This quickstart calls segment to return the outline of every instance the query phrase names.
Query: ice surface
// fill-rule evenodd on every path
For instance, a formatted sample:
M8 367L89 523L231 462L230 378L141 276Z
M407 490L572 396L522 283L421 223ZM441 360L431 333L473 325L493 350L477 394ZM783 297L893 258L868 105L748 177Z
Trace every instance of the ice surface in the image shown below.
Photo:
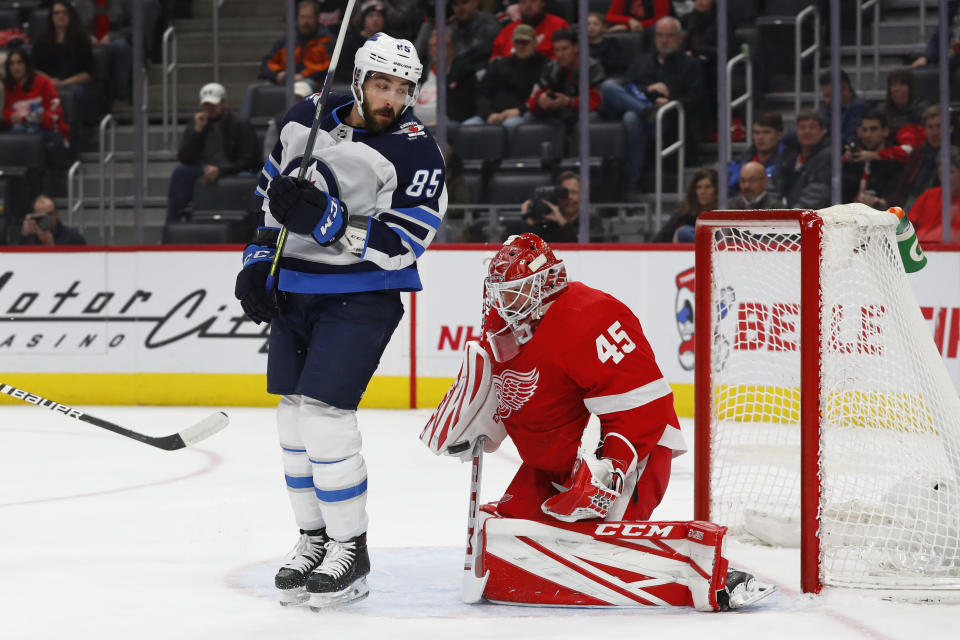
M832 590L818 597L800 595L797 552L731 543L727 549L733 564L777 584L781 590L751 610L716 615L683 609L605 610L466 605L458 600L467 507L469 465L431 455L418 439L427 411L360 411L368 471L371 561L370 598L340 610L314 613L303 607L281 608L271 593L272 577L282 556L295 544L297 534L285 492L272 410L227 408L232 425L197 446L168 453L34 407L0 406L0 639L208 640L412 638L420 639L523 638L662 637L819 638L955 638L960 606L889 603L875 595ZM166 435L195 422L215 408L89 407L92 414L155 435ZM689 519L692 515L692 453L677 459L667 496L655 515L662 519ZM497 499L519 462L511 446L485 458L483 500ZM689 424L683 425L689 444L693 442Z

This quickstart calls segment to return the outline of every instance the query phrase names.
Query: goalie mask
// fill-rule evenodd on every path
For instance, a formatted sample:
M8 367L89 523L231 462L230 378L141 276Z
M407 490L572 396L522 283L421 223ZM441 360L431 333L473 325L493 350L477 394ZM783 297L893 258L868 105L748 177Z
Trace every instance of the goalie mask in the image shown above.
M547 244L539 237L530 232L517 236L511 236L491 261L485 283L485 310L493 308L504 322L506 326L488 337L496 358L501 362L511 357L503 342L494 338L506 335L511 336L518 345L527 342L532 336L532 329L535 322L542 318L545 305L558 297L567 287L567 277L564 263L555 256Z
M381 32L370 37L356 52L353 79L351 90L359 106L363 105L363 84L372 74L382 73L408 80L411 84L404 102L404 108L401 113L416 103L423 68L413 44L407 40L394 38Z

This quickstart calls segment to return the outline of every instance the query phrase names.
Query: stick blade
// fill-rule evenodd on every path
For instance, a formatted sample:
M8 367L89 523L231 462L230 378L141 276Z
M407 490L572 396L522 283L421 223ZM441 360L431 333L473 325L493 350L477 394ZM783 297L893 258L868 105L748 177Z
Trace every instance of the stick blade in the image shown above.
M183 442L183 446L190 446L209 437L225 428L229 423L229 417L223 411L212 414L199 422L181 431L177 434Z

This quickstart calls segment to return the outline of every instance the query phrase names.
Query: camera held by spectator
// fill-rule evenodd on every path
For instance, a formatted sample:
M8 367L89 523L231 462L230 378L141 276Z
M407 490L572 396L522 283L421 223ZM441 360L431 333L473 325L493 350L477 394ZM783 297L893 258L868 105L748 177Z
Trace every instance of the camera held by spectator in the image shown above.
M551 213L552 209L548 203L558 206L561 200L566 200L569 196L569 190L562 186L543 186L537 188L534 192L530 200L531 204L528 209L525 215L537 221L542 220Z
M83 245L87 243L82 235L75 229L62 224L59 213L53 201L49 196L41 194L34 201L33 210L25 215L21 226L20 245L38 245L47 246L70 245Z

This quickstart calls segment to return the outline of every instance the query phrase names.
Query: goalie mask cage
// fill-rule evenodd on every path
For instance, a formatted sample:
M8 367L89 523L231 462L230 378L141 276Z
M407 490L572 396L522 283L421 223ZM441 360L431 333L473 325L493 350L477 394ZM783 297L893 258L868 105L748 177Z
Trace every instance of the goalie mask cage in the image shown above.
M819 211L719 211L700 214L696 230L695 517L727 525L733 535L771 540L754 532L772 526L781 538L797 536L801 550L801 581L804 592L819 592L823 585L899 590L921 600L928 591L953 600L960 589L960 509L957 504L960 469L960 402L907 281L895 239L896 216L860 205L842 205Z

